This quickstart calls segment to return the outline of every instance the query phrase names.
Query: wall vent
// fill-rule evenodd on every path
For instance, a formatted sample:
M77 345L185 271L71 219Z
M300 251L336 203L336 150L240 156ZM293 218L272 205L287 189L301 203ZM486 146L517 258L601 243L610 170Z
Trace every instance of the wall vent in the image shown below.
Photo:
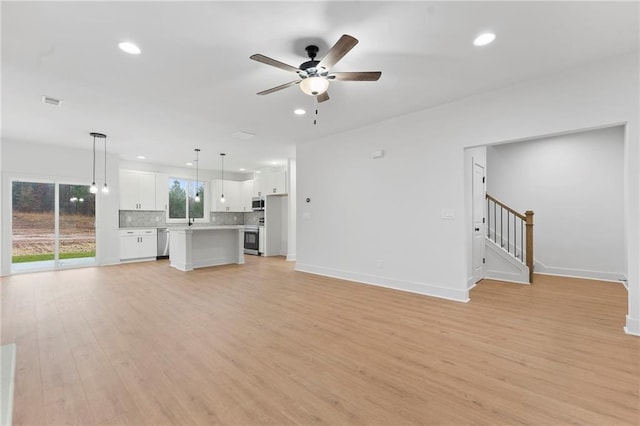
M44 95L42 97L42 103L54 106L60 107L62 103L62 100L51 97Z

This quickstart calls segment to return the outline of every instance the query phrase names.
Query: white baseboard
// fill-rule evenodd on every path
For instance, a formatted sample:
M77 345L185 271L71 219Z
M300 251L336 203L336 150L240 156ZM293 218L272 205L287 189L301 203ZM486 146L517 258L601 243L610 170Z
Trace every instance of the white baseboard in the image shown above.
M626 318L626 325L624 328L625 333L636 336L640 336L640 318L632 318L627 315Z
M398 280L379 276L341 270L313 265L297 263L295 270L314 274L382 287L413 293L465 303L469 301L468 289L463 290L459 290L441 287L420 283Z
M286 260L289 261L296 261L296 257L295 254L287 254Z
M568 268L550 266L546 265L538 260L534 260L534 273L538 273L547 275L551 275L569 277L589 279L603 281L608 281L620 283L622 279L626 279L624 273L609 272Z

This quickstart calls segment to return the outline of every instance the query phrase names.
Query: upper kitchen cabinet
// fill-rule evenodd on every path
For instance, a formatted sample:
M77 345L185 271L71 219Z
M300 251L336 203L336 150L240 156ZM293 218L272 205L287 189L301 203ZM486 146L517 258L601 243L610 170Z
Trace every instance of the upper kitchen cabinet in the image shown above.
M253 211L252 206L252 199L254 195L253 193L254 189L254 180L248 180L240 182L241 190L241 195L243 203L243 207L242 212L249 212Z
M268 174L269 177L267 190L271 190L265 195L280 194L287 194L287 172L284 170L280 171L272 172Z
M168 183L169 181L169 177L167 174L157 173L155 181L156 181L155 188L156 186L156 198L155 202L156 206L156 210L161 210L168 211L169 195L169 187Z
M278 194L287 194L287 188L286 184L287 180L287 174L286 170L280 170L265 169L255 173L254 186L254 196L262 196Z
M154 173L130 170L120 170L120 210L156 210L156 174Z
M226 180L223 181L218 179L212 181L211 190L211 199L212 197L211 211L216 212L243 212L244 201L242 195L242 189L241 182ZM221 197L224 188L225 203L221 202Z

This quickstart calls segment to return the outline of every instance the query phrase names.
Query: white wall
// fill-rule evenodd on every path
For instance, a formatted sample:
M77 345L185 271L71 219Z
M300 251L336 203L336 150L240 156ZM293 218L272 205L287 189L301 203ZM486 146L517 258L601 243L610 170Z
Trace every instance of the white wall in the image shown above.
M639 173L640 157L638 127L639 80L638 53L588 65L500 90L482 94L352 131L301 144L297 147L298 207L297 269L463 301L468 299L467 278L468 229L465 218L464 148L518 140L627 122L625 145L625 213L626 255L628 259L629 297L628 332L640 334L640 288ZM440 220L441 209L453 209L456 213L455 221ZM385 149L385 157L375 160L370 157L371 151ZM311 204L303 202L306 197L311 198Z
M288 240L287 249L287 261L296 261L296 244L297 226L296 222L297 214L297 182L296 159L288 159L288 172L287 176L288 182L288 229L287 236Z
M57 146L2 140L2 211L1 236L2 254L0 270L2 275L10 275L11 261L11 180L16 179L26 179L47 180L65 183L83 183L90 184L92 180L92 162L91 139L87 139L88 150L81 150ZM100 190L96 195L96 236L97 240L96 259L98 264L111 264L119 262L118 215L119 200L118 183L119 160L117 156L109 154L107 160L107 181L110 188L109 194L103 195ZM96 156L96 183L99 188L104 184L104 160L103 153L97 149Z
M527 210L534 211L535 272L539 272L616 281L624 277L626 272L624 230L624 126L608 128L516 143L497 145L488 148L487 190L493 196L522 213Z

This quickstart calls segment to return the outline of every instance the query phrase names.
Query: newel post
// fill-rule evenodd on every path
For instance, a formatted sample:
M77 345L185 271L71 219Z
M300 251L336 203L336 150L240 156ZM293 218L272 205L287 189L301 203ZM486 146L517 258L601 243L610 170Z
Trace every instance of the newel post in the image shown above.
M534 211L525 211L526 221L525 220L526 227L526 264L529 269L529 281L532 285L533 281L534 261L534 252L533 229L533 221Z

